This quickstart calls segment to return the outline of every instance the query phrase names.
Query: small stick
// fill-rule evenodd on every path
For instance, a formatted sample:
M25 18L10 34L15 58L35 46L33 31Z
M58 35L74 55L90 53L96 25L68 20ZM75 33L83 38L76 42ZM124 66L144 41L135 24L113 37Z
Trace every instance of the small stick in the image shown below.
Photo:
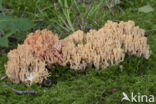
M12 89L15 93L19 95L26 94L36 94L37 92L33 90L27 90L23 91L17 90L13 88L12 88L9 86L4 82L3 81L3 85L7 88L8 88Z

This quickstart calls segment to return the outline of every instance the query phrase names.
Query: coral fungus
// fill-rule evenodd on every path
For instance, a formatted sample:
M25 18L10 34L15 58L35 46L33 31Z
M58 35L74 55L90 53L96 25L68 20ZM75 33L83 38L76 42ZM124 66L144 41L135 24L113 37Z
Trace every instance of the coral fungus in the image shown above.
M27 44L31 46L33 50L33 52L35 56L36 57L41 60L46 62L48 64L53 64L58 63L64 60L63 59L63 58L61 50L62 46L62 44L59 40L57 35L53 34L52 32L45 29L41 31L39 30L38 30L34 33L30 33L27 38L24 42L24 44Z
M149 47L147 44L147 39L144 35L144 30L135 25L133 21L123 22L118 23L110 21L108 21L103 28L99 29L98 31L94 30L90 30L89 32L85 34L81 31L80 30L72 34L64 39L68 44L65 45L62 49L63 55L65 59L63 65L66 65L68 62L70 65L70 67L76 70L84 69L89 65L94 65L97 69L101 68L103 69L114 64L116 64L124 60L125 53L126 54L131 55L135 55L139 57L143 56L147 59L148 59L150 54Z
M27 38L24 42L24 45L19 45L17 49L11 51L8 55L9 60L6 66L6 73L8 77L12 82L16 83L23 82L27 85L31 85L33 82L37 83L41 83L43 79L45 79L50 75L45 67L46 65L55 64L57 63L64 66L69 63L70 67L75 70L82 70L89 66L93 66L97 69L103 69L114 64L117 64L123 61L125 57L125 54L132 56L132 55L140 57L144 57L147 59L149 58L150 54L149 46L147 44L147 39L144 35L144 30L135 25L134 21L122 22L118 23L116 22L108 21L102 29L96 30L91 30L87 33L82 32L84 31L79 30L70 35L64 39L59 40L57 35L52 33L51 31L46 30L38 30L34 33L30 33Z
M33 55L32 48L30 46L26 45L18 45L18 48L13 50L8 53L8 61L7 65L5 65L6 70L6 74L10 80L11 81L14 83L18 83L23 82L28 86L29 86L33 83L41 83L43 79L46 79L49 75L48 71L45 67L46 64L45 63L41 61L36 59Z
M140 57L141 57L141 56L146 58L147 59L148 59L150 55L149 46L147 44L147 39L144 35L144 30L140 28L137 26L134 25L136 24L132 21L125 22L121 21L119 24L115 22L109 21L108 21L104 27L104 30L110 29L112 30L111 33L114 34L118 34L118 39L120 40L121 44L123 44L124 48L123 46L125 53L127 53L129 55L134 55Z

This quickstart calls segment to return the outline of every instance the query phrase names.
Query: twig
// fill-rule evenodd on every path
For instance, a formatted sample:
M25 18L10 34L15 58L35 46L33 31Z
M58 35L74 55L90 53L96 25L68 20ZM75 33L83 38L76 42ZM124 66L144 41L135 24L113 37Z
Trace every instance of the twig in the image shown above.
M4 82L3 81L3 85L4 87L12 89L15 93L19 95L26 94L36 94L37 92L33 90L27 90L23 91L17 90L13 88L12 88L9 86Z

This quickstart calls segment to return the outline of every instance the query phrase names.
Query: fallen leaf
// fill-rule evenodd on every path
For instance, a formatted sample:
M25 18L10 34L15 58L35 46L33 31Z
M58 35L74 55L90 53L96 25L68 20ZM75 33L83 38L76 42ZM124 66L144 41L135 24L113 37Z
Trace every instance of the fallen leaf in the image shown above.
M138 10L139 12L148 13L154 11L154 9L152 8L150 4L148 4L144 6L139 8Z

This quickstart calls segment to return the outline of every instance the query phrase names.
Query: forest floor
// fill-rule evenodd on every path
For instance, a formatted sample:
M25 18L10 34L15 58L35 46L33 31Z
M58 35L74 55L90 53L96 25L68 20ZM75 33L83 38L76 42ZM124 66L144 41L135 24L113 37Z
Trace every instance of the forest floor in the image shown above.
M13 35L19 38L18 43L22 43L26 36L30 31L34 31L38 29L42 29L46 28L54 32L54 33L58 33L60 38L63 38L74 31L80 29L86 32L90 29L97 29L101 28L105 24L107 20L120 21L125 21L132 20L141 28L145 29L145 33L148 39L148 43L152 52L151 57L147 60L143 58L128 57L121 63L117 65L114 65L104 70L98 70L93 68L82 72L76 72L72 70L67 67L55 66L56 70L52 70L52 75L51 79L54 79L58 82L49 87L43 87L40 85L34 84L28 88L23 84L13 84L7 79L0 81L0 104L121 104L122 94L124 91L129 97L132 92L136 95L140 94L141 95L153 95L156 97L156 0L123 0L119 3L110 4L106 4L105 0L68 0L66 3L66 0L3 0L3 4L4 14L8 16L27 18L33 21L33 29L25 32L18 32ZM7 88L1 84L4 82L13 88L20 90L33 90L37 91L37 94L31 95L19 95L15 94L12 90ZM7 62L7 53L3 53L0 57L0 78L5 76L5 70L4 66ZM142 7L146 5L148 4L154 9L150 12L146 13L137 11ZM123 102L123 104L126 104L130 102ZM141 103L146 104L146 102Z

